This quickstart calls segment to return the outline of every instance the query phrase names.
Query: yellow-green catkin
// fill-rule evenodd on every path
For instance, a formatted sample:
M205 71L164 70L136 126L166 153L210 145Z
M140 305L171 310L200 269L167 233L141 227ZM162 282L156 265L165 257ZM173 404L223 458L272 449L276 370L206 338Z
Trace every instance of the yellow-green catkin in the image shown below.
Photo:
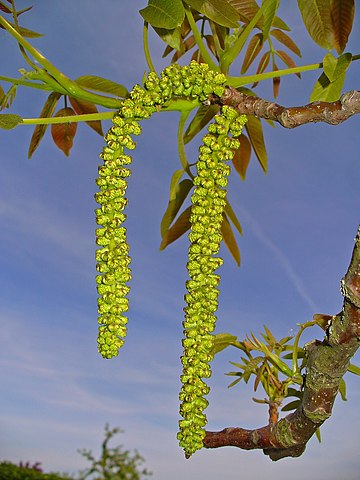
M246 121L246 116L240 116L236 110L230 107L224 106L219 114L214 117L215 122L208 126L208 133L204 136L197 164L197 175L194 181L195 187L192 199L190 242L187 267L190 279L186 283L188 292L185 296L186 306L185 310L183 347L184 351L181 359L183 366L183 373L181 377L182 387L180 394L180 413L183 419L179 421L178 439L188 459L196 450L202 448L207 420L203 410L209 405L204 396L208 394L210 389L203 379L209 378L211 374L210 362L213 358L213 351L214 338L212 334L215 328L220 276L214 272L224 263L221 258L217 257L222 239L221 228L226 200L226 188L231 167L226 163L233 158L234 153L239 146L238 138Z
M99 188L95 198L100 207L96 209L96 221L99 227L96 231L96 243L101 247L96 253L97 271L98 309L99 316L98 349L103 358L111 358L117 355L119 348L123 345L127 330L128 319L126 313L129 307L128 300L129 287L127 284L131 278L129 247L126 236L126 229L123 224L127 216L122 212L128 203L125 195L127 187L127 180L131 173L129 166L132 161L131 156L125 153L125 149L132 151L137 146L131 135L138 135L142 132L138 121L150 117L155 108L144 104L145 90L137 85L131 93L129 98L124 101L118 114L114 116L112 126L105 137L107 143L100 156L104 162L99 168L96 182Z
M97 183L100 191L94 196L100 206L96 211L96 220L99 227L96 232L97 244L101 247L96 253L97 269L99 273L97 277L99 325L98 344L99 351L104 358L111 358L117 355L126 335L128 319L126 313L129 307L127 296L129 292L128 282L131 278L129 248L126 237L126 229L123 225L126 219L124 212L127 202L126 196L127 180L131 173L129 166L133 158L124 151L134 149L136 145L131 135L139 135L141 131L139 121L148 118L168 101L175 97L189 97L204 101L210 93L222 94L226 77L219 73L211 71L207 65L191 62L188 66L182 67L176 64L168 67L159 76L154 72L150 72L144 83L144 87L136 85L130 93L129 98L124 101L119 112L113 119L113 124L105 138L107 144L100 156L104 162L99 168Z

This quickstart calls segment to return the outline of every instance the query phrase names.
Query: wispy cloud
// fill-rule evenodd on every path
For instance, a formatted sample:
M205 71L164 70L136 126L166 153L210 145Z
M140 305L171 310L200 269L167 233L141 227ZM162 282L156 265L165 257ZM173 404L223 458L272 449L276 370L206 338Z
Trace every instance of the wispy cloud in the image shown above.
M315 311L316 309L316 305L309 293L308 293L302 280L294 269L289 260L283 252L271 239L265 232L258 222L254 218L244 207L239 206L238 209L241 213L241 217L245 219L256 237L273 255L277 260L279 266L283 269L289 280L299 295L310 308Z

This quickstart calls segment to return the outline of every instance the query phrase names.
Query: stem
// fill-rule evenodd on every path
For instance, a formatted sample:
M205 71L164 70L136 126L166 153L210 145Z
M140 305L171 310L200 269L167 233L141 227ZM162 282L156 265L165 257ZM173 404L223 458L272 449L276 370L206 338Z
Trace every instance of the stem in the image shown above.
M228 76L227 81L228 85L237 88L244 85L261 81L274 78L302 72L315 70L323 67L323 63L318 63L316 64L312 64L285 69L268 72L260 74L245 76L247 77L240 77Z
M227 84L232 87L237 88L244 85L261 81L277 77L309 71L315 70L323 67L323 62L320 63L312 64L290 68L253 75L243 77L227 76ZM355 61L360 60L360 54L352 56L351 61Z
M178 150L179 156L183 169L187 172L189 176L193 179L194 177L190 169L189 163L188 163L185 150L184 139L183 141L185 123L189 116L192 110L183 110L181 112L179 121L177 138L178 142Z
M300 325L300 329L295 338L293 347L292 368L293 374L294 376L299 374L298 359L298 347L300 339L301 336L305 329L313 326L316 325L316 321L310 321Z
M155 68L152 61L149 47L148 36L148 22L144 20L143 37L143 45L146 61L150 71L156 72Z
M119 100L113 98L95 94L83 89L75 82L70 79L61 72L45 57L37 50L15 30L7 20L0 16L0 25L4 27L17 41L24 48L43 66L47 74L50 74L56 82L58 82L60 86L64 88L68 94L74 97L92 102L108 108L119 108ZM47 83L48 79L44 76L41 80Z
M89 114L68 116L60 117L36 118L31 118L23 119L22 125L36 125L53 124L72 123L85 122L99 120L103 120L112 119L115 113L116 112L110 111L112 112L104 112Z
M213 71L219 71L219 68L212 59L204 43L203 43L201 35L196 25L196 23L190 9L185 6L185 13L191 29L193 33L196 43L199 49L203 59L209 66Z
M262 6L246 27L242 32L233 45L226 51L224 53L221 60L221 69L223 72L227 72L230 65L233 61L239 54L248 38L250 33L253 29L260 18L261 18L266 1Z

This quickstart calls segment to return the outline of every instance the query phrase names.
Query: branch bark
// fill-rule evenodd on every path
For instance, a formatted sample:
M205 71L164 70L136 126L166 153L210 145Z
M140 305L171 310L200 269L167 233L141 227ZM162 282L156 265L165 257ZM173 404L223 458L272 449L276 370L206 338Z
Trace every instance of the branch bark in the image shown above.
M341 281L341 292L344 297L344 301L342 311L331 319L328 325L324 341L315 340L305 346L307 358L303 395L301 403L295 411L275 423L253 430L238 428L227 428L218 432L207 432L204 441L205 448L217 448L223 446L233 446L243 449L263 449L264 454L269 455L271 459L275 461L285 457L296 457L301 455L305 450L307 442L315 432L331 415L334 402L339 389L340 382L349 367L350 360L360 346L360 225L359 227L354 248L348 271Z
M360 91L353 90L343 94L337 102L329 102L317 101L304 106L286 108L274 102L270 102L258 97L244 94L232 87L227 87L221 98L214 95L209 97L207 104L216 104L232 106L238 110L241 114L253 116L274 121L279 123L286 128L293 128L307 123L324 122L333 125L338 125L352 116L360 113Z

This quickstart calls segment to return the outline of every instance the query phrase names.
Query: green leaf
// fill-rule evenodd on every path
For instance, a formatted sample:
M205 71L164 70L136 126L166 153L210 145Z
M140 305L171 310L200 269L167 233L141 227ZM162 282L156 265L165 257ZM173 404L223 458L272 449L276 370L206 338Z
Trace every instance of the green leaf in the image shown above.
M331 82L333 82L336 80L346 72L351 62L352 56L349 52L340 56L337 59L330 53L324 56L323 63L324 72Z
M343 54L336 60L331 54L327 54L324 58L324 68L327 72L327 75L324 71L320 76L315 85L310 97L310 102L319 101L333 102L338 100L341 94L345 80L347 68L348 68L351 62L351 54ZM328 74L334 80L332 81L329 79Z
M321 442L321 434L320 427L316 429L315 434L317 439L320 444Z
M22 123L23 123L23 119L19 115L13 114L0 114L0 128L7 130L13 129L14 128L18 125Z
M226 215L224 214L222 223L221 228L221 232L226 246L233 257L238 266L240 266L240 253L234 234L230 224Z
M166 233L177 214L190 191L193 186L193 182L189 179L185 179L178 184L173 187L170 191L170 199L166 210L163 216L161 223L161 233L162 239ZM180 171L183 173L183 170Z
M42 125L36 125L34 129L33 134L31 138L29 147L28 152L28 158L30 159L35 151L39 145L48 127L47 123ZM39 118L47 118L52 116L55 110L57 104L62 95L56 92L52 92L48 97L41 111Z
M331 9L332 0L298 0L298 5L306 28L311 37L319 46L328 50L331 50L332 46L332 32Z
M300 400L295 400L291 402L290 402L281 408L281 411L289 411L294 410L299 406L300 402Z
M74 81L82 87L86 88L90 90L106 93L117 96L117 97L126 98L128 95L128 90L122 85L102 77L90 75L85 75L78 78Z
M356 366L357 365L350 364L348 368L348 372L352 373L356 375L359 375L360 377L360 367Z
M212 119L216 114L219 110L220 106L216 105L207 106L201 105L198 109L195 115L190 123L187 128L183 138L185 144L189 143Z
M347 401L346 394L346 383L344 379L342 377L339 384L339 392L343 401Z
M350 32L351 32L353 24L355 7L354 4L354 0L342 0L338 1L333 1L331 5L331 15L333 35L333 46L336 50L338 54L342 53L346 46Z
M185 16L185 10L181 0L149 0L148 6L140 10L139 12L148 23L154 27L171 30L181 25Z
M237 337L228 333L222 333L214 335L214 343L212 351L213 355L217 354L218 353L223 350L237 341Z
M267 172L268 160L265 144L261 122L257 117L249 116L245 127L253 149L260 164L262 168L265 173Z
M41 34L32 30L28 29L24 27L18 26L11 22L8 22L15 30L21 34L21 36L28 38L37 38L43 36L43 34ZM3 25L2 27L1 25L0 28L4 29Z
M272 26L279 6L280 0L270 0L266 5L266 7L263 12L264 21L262 29L264 42L267 38L268 38L270 30Z
M186 0L186 3L197 11L203 14L211 20L223 26L232 28L236 28L239 26L238 22L240 18L239 14L236 9L232 6L230 2L226 0Z
M181 46L182 39L181 34L181 30L180 28L170 29L157 28L155 27L154 29L160 38L168 45L173 49L178 50L180 50ZM167 55L165 54L162 56L164 57Z
M170 244L182 236L185 232L189 230L191 225L190 226L191 205L182 212L175 222L171 228L169 228L163 237L160 246L160 250L164 249Z

